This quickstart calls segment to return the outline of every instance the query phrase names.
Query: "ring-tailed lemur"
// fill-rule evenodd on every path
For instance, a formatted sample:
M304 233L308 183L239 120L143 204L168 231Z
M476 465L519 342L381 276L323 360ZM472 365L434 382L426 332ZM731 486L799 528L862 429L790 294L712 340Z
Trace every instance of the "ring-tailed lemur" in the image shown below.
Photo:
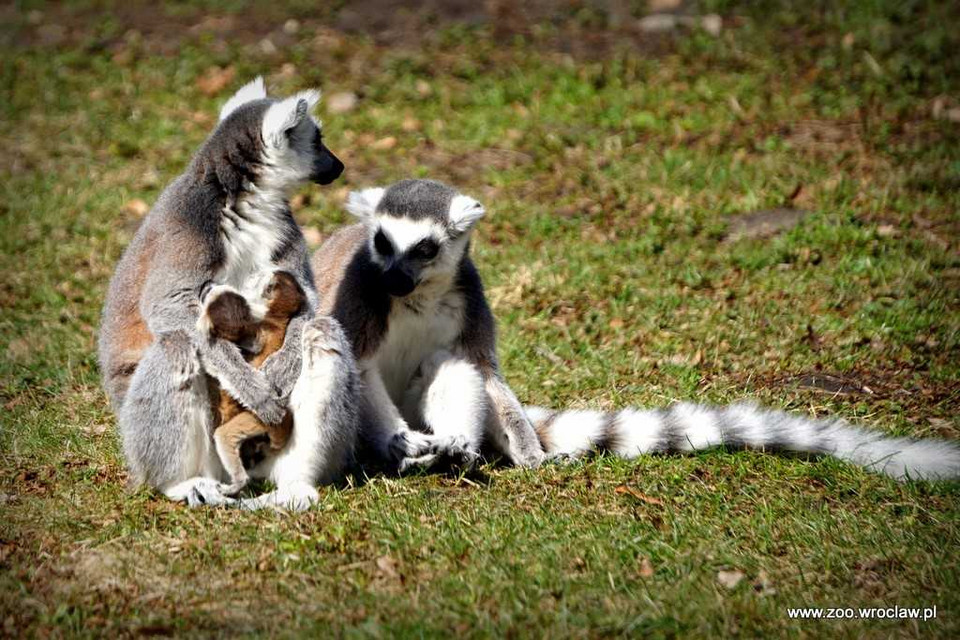
M435 181L405 180L386 189L370 189L350 194L346 208L362 222L337 232L314 254L313 265L321 301L320 312L338 319L349 339L364 382L363 439L378 455L396 462L403 468L414 464L426 466L444 454L474 458L485 438L516 465L537 466L545 456L523 408L500 374L496 353L495 322L484 295L480 278L468 254L470 231L485 209L475 200ZM423 376L424 367L432 368L428 379Z
M171 498L195 505L233 502L222 493L223 470L211 443L212 405L206 381L209 373L238 401L268 424L280 423L290 404L297 429L284 451L253 470L251 474L269 477L277 484L277 491L244 504L252 507L275 504L300 507L317 500L316 482L339 477L356 438L356 368L337 323L327 318L312 318L318 303L305 242L288 206L288 194L307 181L328 184L340 176L344 166L322 142L320 126L308 113L319 100L319 91L306 91L282 100L268 98L260 77L239 90L221 109L219 124L193 158L186 171L163 191L118 264L106 298L101 324L99 350L102 379L118 418L125 456L134 482L152 485ZM277 269L291 272L306 295L307 303L289 324L284 345L257 370L249 366L236 344L202 335L197 326L202 292L212 284L227 285L253 297Z
M430 444L442 453L446 442L475 453L484 434L516 463L537 464L545 454L551 458L575 458L599 449L627 458L654 452L688 452L718 446L795 451L830 455L896 478L948 478L960 476L960 448L951 442L889 437L835 420L816 420L741 404L721 408L680 402L665 409L628 409L611 413L582 410L557 412L531 406L522 410L499 374L495 354L494 321L483 295L480 279L467 254L471 227L484 214L481 204L436 181L406 180L387 188L369 189L351 194L346 207L363 222L335 234L313 258L323 309L343 323L369 385L368 402L382 408L381 424L387 425L378 441L383 451L386 437L405 433L407 423L443 438ZM537 439L532 438L529 423L533 423ZM427 452L425 462L436 454Z

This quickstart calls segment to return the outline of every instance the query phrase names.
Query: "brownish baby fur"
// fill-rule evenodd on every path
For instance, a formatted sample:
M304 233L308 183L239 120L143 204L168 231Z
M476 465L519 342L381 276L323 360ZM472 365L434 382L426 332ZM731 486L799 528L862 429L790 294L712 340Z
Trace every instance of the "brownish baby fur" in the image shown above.
M236 343L245 349L247 361L255 368L259 368L269 356L280 349L284 342L289 321L300 309L305 301L305 295L293 276L285 272L276 272L263 293L267 308L264 318L258 321L253 317L247 300L237 293L227 292L220 295L207 306L206 313L211 328L210 336ZM251 438L266 434L269 438L270 450L280 450L287 443L293 428L292 415L288 412L281 423L276 425L265 424L251 412L246 410L225 390L220 390L218 425L214 433L214 438L221 460L238 491L245 483L247 479L240 452L241 443Z

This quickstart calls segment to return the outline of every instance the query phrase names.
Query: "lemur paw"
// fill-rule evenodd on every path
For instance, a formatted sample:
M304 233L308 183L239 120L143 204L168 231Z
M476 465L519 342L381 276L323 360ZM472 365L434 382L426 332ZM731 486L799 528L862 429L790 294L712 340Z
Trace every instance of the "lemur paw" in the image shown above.
M225 495L220 490L221 484L215 480L204 478L198 481L186 492L185 499L188 506L192 508L204 506L231 506L236 504L236 500Z
M251 409L262 422L271 425L276 425L282 423L287 411L287 402L275 391L255 404Z
M181 331L172 331L160 335L157 340L160 347L171 370L175 383L179 385L189 384L202 374L198 349L185 332Z
M398 462L406 458L418 458L432 453L436 453L437 448L436 443L430 436L406 429L394 433L388 444L388 452L391 458Z
M248 482L245 478L244 480L232 483L220 483L218 486L219 492L225 496L236 496L247 486Z
M339 323L334 319L328 316L317 316L303 327L302 341L305 353L316 352L321 357L330 353L343 354L349 350L349 343Z
M566 465L570 465L579 462L582 458L574 454L568 453L558 453L545 456L543 462L549 462L553 464Z
M541 451L535 451L533 452L529 452L518 459L515 463L518 466L529 468L537 468L542 465L550 459L548 455Z
M434 453L416 457L410 457L402 459L398 466L399 473L404 474L414 470L424 470L428 469L438 462L441 457L439 454Z
M478 451L465 438L459 437L449 437L441 440L438 444L438 448L439 452L453 463L466 468L472 467L478 462L480 455Z
M240 500L240 508L247 510L258 510L266 508L293 511L302 511L308 509L319 502L320 496L316 488L309 484L300 482L290 484L269 493L250 499Z

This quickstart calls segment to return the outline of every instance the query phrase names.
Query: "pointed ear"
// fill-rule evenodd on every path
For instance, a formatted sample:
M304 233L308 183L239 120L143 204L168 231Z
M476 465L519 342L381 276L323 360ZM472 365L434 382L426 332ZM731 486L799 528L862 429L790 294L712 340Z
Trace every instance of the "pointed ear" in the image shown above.
M263 128L263 138L269 144L279 147L284 145L286 133L297 126L305 119L312 108L319 102L320 92L316 90L310 90L302 92L271 105L264 117Z
M372 218L376 211L377 207L385 192L385 188L375 187L352 192L348 196L345 205L348 212L362 220L366 220Z
M448 218L451 228L458 234L468 231L485 213L484 207L476 200L468 196L462 195L457 195L452 199L448 214Z
M266 93L263 78L259 75L257 78L240 88L223 106L220 112L219 121L223 120L239 107L244 104L251 101L266 98Z

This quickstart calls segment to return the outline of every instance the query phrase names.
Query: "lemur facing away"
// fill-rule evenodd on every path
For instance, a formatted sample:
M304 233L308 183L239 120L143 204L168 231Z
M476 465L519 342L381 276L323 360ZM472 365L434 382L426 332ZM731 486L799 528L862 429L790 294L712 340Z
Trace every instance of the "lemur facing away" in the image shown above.
M199 323L201 333L211 338L227 340L240 346L248 362L258 369L267 358L282 347L290 319L299 312L306 300L305 295L292 274L276 271L258 300L249 301L234 289L223 285L212 288L204 298ZM251 412L246 410L225 390L220 389L218 415L215 419L214 443L221 462L230 478L230 486L224 489L225 494L232 495L244 488L249 480L241 454L241 446L249 440L266 435L270 453L279 452L286 444L292 432L293 417L288 410L280 424L266 425Z
M648 453L689 452L723 445L740 448L783 450L830 455L898 479L932 479L960 477L960 449L952 442L889 437L835 420L816 420L742 404L722 408L681 402L664 409L627 409L612 413L583 410L558 412L535 407L521 408L499 373L495 352L494 321L484 297L480 279L468 255L470 230L483 213L481 204L438 182L407 179L388 188L369 189L351 194L346 207L363 222L343 230L329 239L313 258L322 310L338 318L349 338L367 384L365 411L378 415L380 429L371 434L373 443L388 454L395 439L426 437L411 434L409 425L436 438L437 452L404 463L430 463L438 453L478 452L483 437L518 464L536 464L544 458L577 458L598 449L629 458Z
M288 194L308 180L327 185L341 175L343 164L324 146L319 125L309 114L320 94L309 90L281 100L268 98L261 78L240 89L221 109L219 124L193 158L185 172L164 190L119 261L108 292L101 322L99 351L102 380L118 417L124 452L133 481L155 487L171 498L195 505L233 502L223 493L223 471L210 437L214 412L207 381L209 375L266 424L280 424L290 406L296 428L286 448L250 472L274 480L277 491L243 503L250 508L268 505L304 507L317 499L316 483L340 477L356 439L358 394L355 364L336 321L313 317L318 303L305 242L288 206ZM232 341L206 337L197 329L201 292L212 284L230 286L251 299L278 269L293 274L307 301L289 322L283 347L268 358L260 370L252 368Z
M364 380L363 442L380 456L398 463L401 469L414 465L428 466L443 455L468 460L475 458L484 439L516 465L538 466L545 458L533 426L500 372L496 353L495 322L486 300L479 275L468 254L471 227L485 214L479 202L435 181L405 180L386 189L374 188L350 194L346 208L362 222L335 233L316 253L312 262L321 303L319 312L337 318L346 333Z

